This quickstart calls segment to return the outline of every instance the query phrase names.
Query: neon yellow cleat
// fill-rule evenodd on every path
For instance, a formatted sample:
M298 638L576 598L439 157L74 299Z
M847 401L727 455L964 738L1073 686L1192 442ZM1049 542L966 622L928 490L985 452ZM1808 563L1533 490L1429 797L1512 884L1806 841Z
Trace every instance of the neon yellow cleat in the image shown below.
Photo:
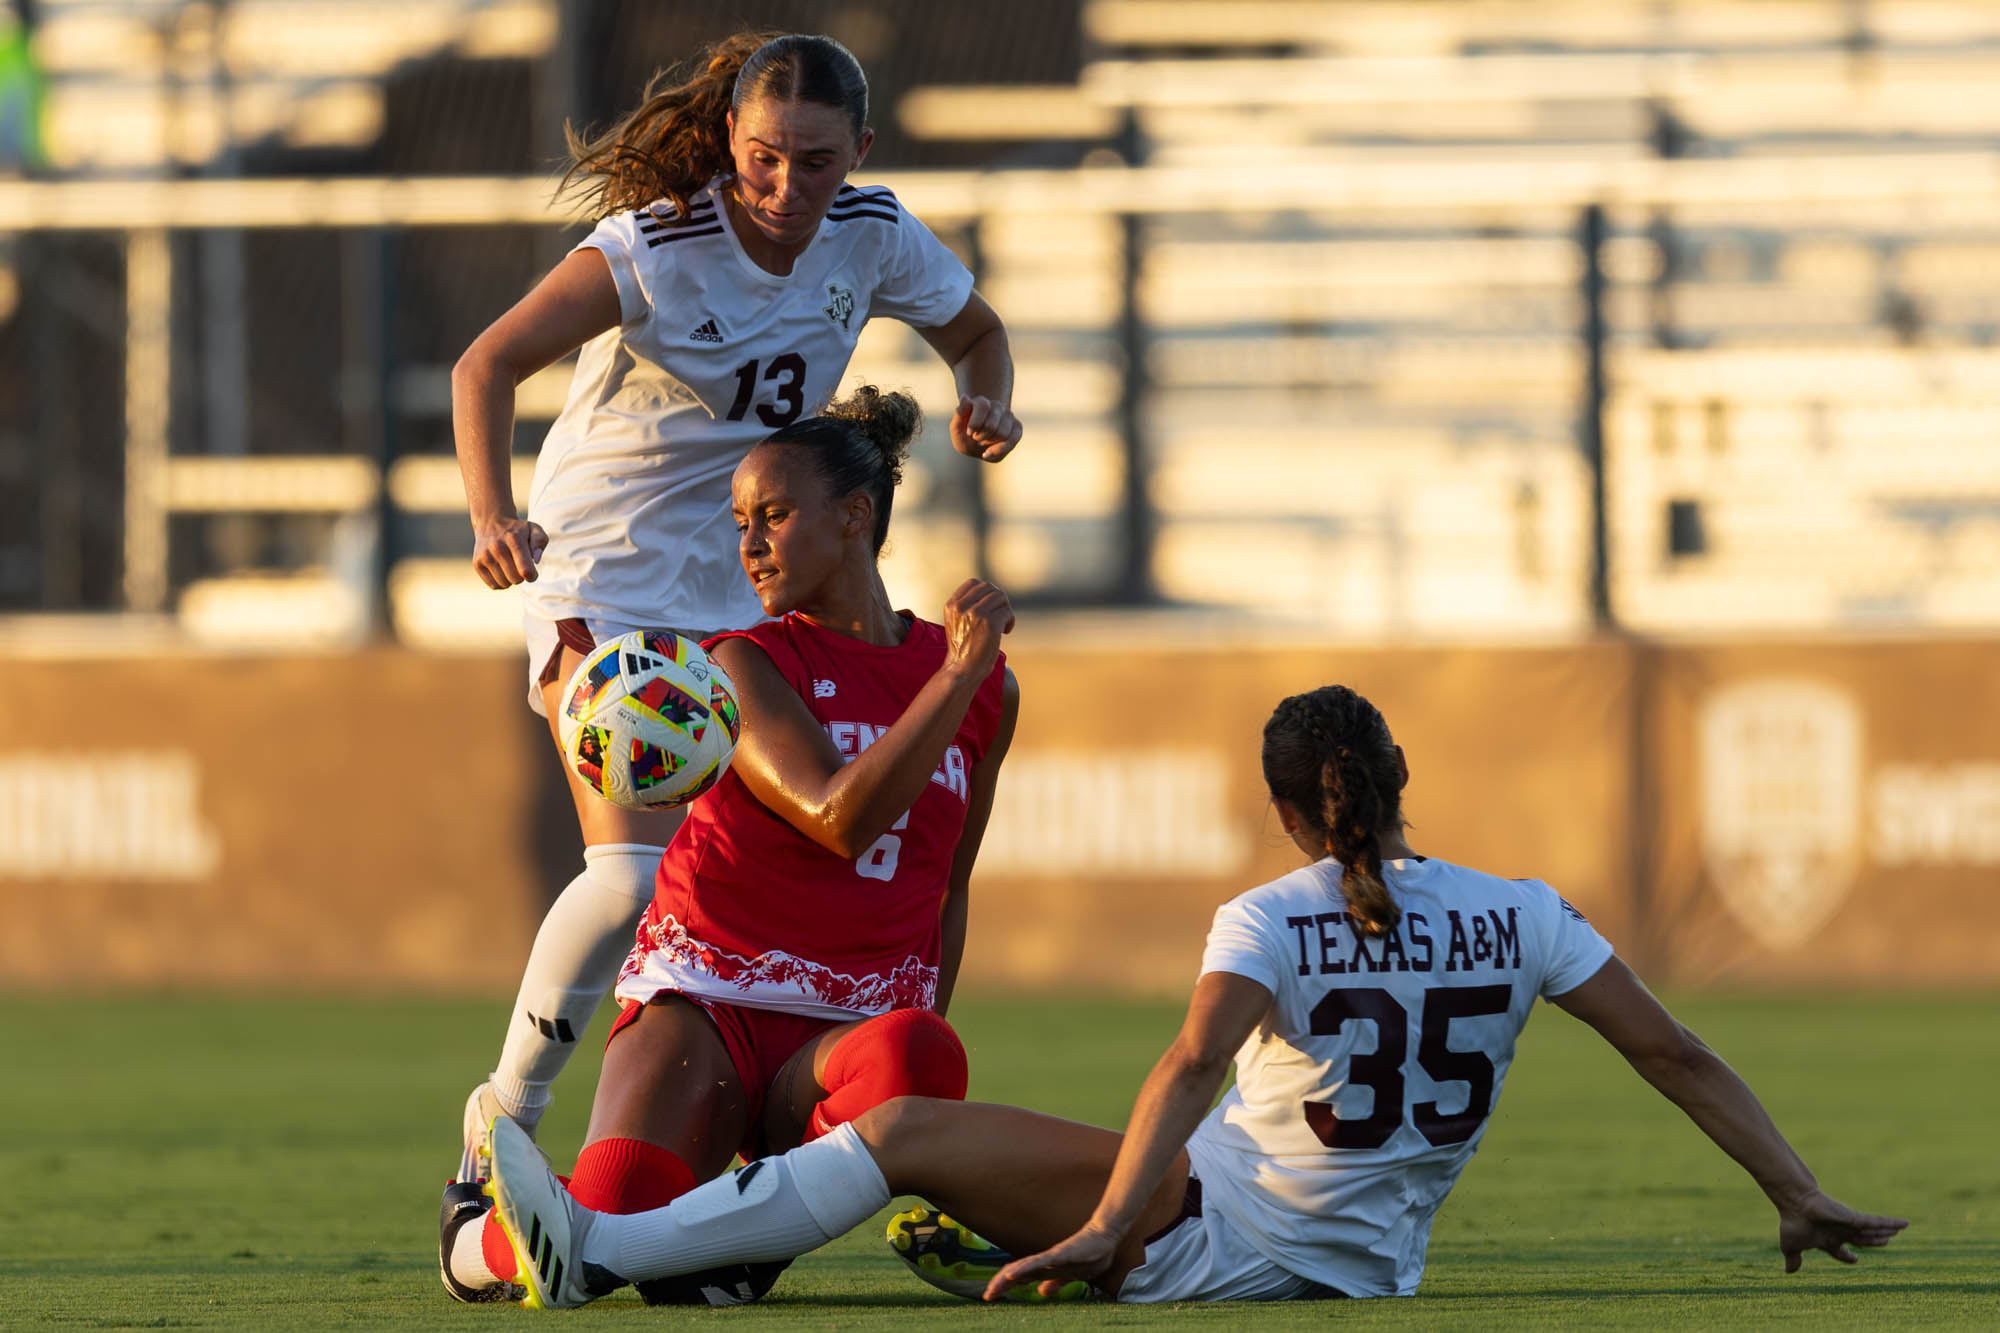
M524 1290L519 1303L530 1309L568 1308L583 1305L624 1285L626 1280L597 1265L581 1261L585 1238L595 1215L575 1203L525 1131L514 1121L500 1115L491 1124L491 1175L484 1188L517 1260L517 1282Z
M891 1247L919 1278L947 1293L971 1300L981 1300L991 1277L1015 1258L948 1216L921 1204L894 1216L888 1225L886 1238ZM1066 1302L1087 1299L1094 1294L1088 1282L1076 1279L1062 1286L1052 1298L1043 1296L1035 1283L1021 1283L1007 1290L1006 1299L1023 1303Z

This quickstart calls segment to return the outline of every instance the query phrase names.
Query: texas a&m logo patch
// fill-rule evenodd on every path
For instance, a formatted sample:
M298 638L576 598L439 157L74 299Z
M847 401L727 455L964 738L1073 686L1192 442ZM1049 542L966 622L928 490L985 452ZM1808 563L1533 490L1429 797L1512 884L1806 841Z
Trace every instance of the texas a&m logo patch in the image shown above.
M834 284L828 284L829 302L823 309L828 318L845 330L849 329L851 317L854 309L854 296L852 291Z

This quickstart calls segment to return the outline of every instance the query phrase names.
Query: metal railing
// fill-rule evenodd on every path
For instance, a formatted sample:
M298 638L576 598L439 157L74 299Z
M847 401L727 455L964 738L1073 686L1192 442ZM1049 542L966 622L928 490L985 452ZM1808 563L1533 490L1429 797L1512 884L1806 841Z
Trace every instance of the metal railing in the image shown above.
M1302 560L1381 564L1384 598L1479 597L1468 573L1409 571L1448 541L1452 519L1414 519L1393 505L1277 524L1176 510L1160 498L1162 471L1205 446L1258 466L1259 449L1324 419L1364 437L1345 407L1299 402L1346 376L1363 399L1406 372L1406 418L1432 400L1469 399L1422 431L1445 460L1498 431L1577 460L1573 474L1536 463L1458 503L1510 504L1545 584L1522 632L1574 632L1621 617L1643 623L1674 603L1634 589L1687 578L1725 532L1701 495L1618 496L1651 474L1616 462L1660 447L1630 425L1677 409L1730 416L1742 350L1710 349L1696 363L1657 349L1664 308L1702 282L1675 270L1659 224L1767 229L1775 212L1822 233L1852 214L1859 232L1921 238L2000 207L2000 153L1810 154L1753 160L1355 162L1297 175L1279 198L1221 188L1207 171L1160 166L881 176L916 214L965 241L1016 334L1024 398L1034 398L1037 366L1064 388L1039 398L1040 425L1115 452L1056 464L1037 482L970 491L946 469L932 479L932 506L959 536L937 558L1011 574L1029 599L1104 605L1187 601L1171 570L1201 568L1197 601L1263 577L1244 537L1289 533ZM146 186L0 182L0 215L13 235L113 233L124 249L122 610L165 610L177 593L176 518L238 514L356 515L373 524L367 594L380 627L393 566L422 552L398 548L398 526L458 509L453 463L438 447L441 361L408 364L395 348L399 237L501 227L554 231L566 225L541 178L166 181ZM345 453L303 457L190 453L185 356L174 335L189 300L172 237L211 230L338 233L346 363L333 372L350 415ZM1441 304L1502 290L1559 323L1534 342L1507 332L1508 305L1457 333L1434 314L1344 329L1335 317L1379 261L1443 282ZM1248 323L1226 293L1307 251L1319 260ZM1230 255L1216 301L1179 301L1170 255ZM1100 510L1050 503L1070 463L1109 478ZM1501 271L1508 234L1575 255L1535 274ZM1347 633L1452 632L1449 614L1356 617ZM1036 233L1101 223L1113 229L1075 257L1037 252ZM923 353L885 335L856 366L920 376ZM1452 479L1428 457L1388 488L1433 489ZM527 386L524 415L552 413L561 386L551 377ZM1984 406L1982 371L1959 374L1941 399ZM1632 537L1678 503L1664 556ZM1874 352L1877 361L1913 364L1942 354L1936 345ZM1453 392L1466 367L1496 365L1495 387ZM1464 274L1426 275L1424 256L1451 246ZM1822 354L1799 347L1776 359L1802 379ZM1988 479L1964 476L1964 510L1977 519ZM1181 441L1176 423L1214 421L1211 443ZM1210 550L1235 548L1243 570L1218 572ZM1495 617L1468 614L1462 630L1496 633ZM1885 321L1870 318L1856 336L1884 343ZM1342 628L1339 605L1305 608ZM1409 238L1386 262L1379 237ZM1959 361L1985 367L1988 354L1970 346ZM1383 438L1415 438L1407 418ZM423 448L402 438L423 421Z

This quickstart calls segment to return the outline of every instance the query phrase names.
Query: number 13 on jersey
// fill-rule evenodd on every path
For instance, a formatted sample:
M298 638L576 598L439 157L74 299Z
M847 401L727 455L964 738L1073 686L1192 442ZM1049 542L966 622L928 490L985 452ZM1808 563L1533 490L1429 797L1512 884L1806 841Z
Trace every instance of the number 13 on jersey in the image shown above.
M775 403L756 405L757 418L765 425L774 429L790 424L800 416L804 406L804 383L807 369L805 359L796 353L785 353L764 363L752 359L736 369L737 392L726 419L730 421L742 421L752 405L760 380L768 383L775 389Z

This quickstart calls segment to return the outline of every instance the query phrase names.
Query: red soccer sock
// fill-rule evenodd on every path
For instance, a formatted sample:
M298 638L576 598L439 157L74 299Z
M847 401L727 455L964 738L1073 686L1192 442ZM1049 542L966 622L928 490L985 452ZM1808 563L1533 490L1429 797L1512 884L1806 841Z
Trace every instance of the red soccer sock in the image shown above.
M575 1200L597 1212L625 1214L645 1211L663 1206L698 1184L692 1170L678 1155L667 1149L639 1139L609 1138L590 1143L580 1154L568 1187Z
M808 1142L894 1097L910 1095L963 1100L969 1076L965 1051L954 1030L943 1017L929 1010L900 1009L872 1018L852 1031L836 1045L828 1060L824 1079L829 1094L814 1108L805 1137Z
M582 1150L572 1176L562 1179L575 1199L589 1209L609 1213L635 1213L663 1206L698 1184L691 1168L673 1151L638 1139L613 1138L596 1141ZM518 1273L516 1258L494 1211L487 1213L480 1243L485 1264L500 1280L513 1281Z
M481 1240L481 1250L483 1261L494 1277L504 1282L513 1282L518 1275L518 1264L511 1245L507 1239L499 1221L497 1210L489 1210L483 1221Z

